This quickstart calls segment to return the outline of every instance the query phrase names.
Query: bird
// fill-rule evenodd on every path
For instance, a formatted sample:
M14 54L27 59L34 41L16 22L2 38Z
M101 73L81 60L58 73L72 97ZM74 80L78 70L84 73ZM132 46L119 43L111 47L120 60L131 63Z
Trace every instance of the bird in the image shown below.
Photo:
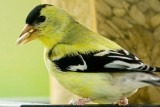
M123 48L119 45L111 40L101 35L90 30L78 22L68 13L62 9L58 8L53 5L49 4L39 4L34 8L30 11L26 18L24 27L19 37L16 42L17 45L21 44L25 44L33 40L37 39L43 44L44 48L44 58L45 64L48 70L53 77L66 89L82 98L78 99L74 99L70 104L77 105L83 105L89 102L94 102L98 104L110 104L127 105L128 101L127 97L133 95L139 88L147 86L160 86L160 76L158 76L157 72L160 72L160 68L151 66L145 63L130 52Z

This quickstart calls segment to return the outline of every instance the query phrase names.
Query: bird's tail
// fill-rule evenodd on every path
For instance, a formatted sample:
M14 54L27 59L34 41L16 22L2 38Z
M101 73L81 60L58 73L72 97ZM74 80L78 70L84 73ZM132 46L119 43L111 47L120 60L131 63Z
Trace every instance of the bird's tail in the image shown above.
M156 67L150 66L146 64L145 64L141 66L140 70L145 71L147 71L148 73L148 71L153 73L154 72L160 72L160 67Z
M148 66L148 70L153 72L151 73L151 75L152 73L155 78L154 80L143 80L141 81L152 85L160 86L160 76L154 73L154 72L158 72L156 73L160 72L160 67L156 67Z
M153 85L160 86L160 80L144 80L141 82L143 82Z
M155 69L155 72L160 72L160 67L155 67L156 71Z

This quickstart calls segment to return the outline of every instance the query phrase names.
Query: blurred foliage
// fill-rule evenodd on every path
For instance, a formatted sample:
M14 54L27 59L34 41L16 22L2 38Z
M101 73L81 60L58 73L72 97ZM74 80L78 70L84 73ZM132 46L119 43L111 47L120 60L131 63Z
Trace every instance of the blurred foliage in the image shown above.
M0 19L0 49L0 97L12 97L39 96L48 96L49 91L48 84L49 86L48 77L48 73L45 67L43 59L43 47L39 42L35 43L35 41L22 46L16 46L15 41L16 43L16 40L19 36L22 29L25 23L25 18L32 8L41 3L41 1L37 0L10 0L12 1L1 0L0 13L1 18Z
M94 31L96 31L102 35L107 37L121 45L124 48L128 50L136 55L142 60L146 63L157 66L160 66L160 30L160 1L158 0L42 0L46 3L50 3L62 8L74 16L78 21ZM141 89L134 95L130 98L130 103L139 103L158 104L160 100L160 88L156 87L147 87ZM54 86L53 84L53 92L56 87L56 85ZM60 99L65 96L60 96L59 99ZM61 91L63 92L63 88ZM55 95L52 96L55 97Z

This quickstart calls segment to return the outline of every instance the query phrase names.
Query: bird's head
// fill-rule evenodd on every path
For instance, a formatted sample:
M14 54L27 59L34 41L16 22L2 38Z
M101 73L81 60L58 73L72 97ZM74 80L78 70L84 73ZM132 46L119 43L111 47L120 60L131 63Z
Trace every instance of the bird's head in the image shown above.
M62 35L63 36L65 32L64 28L68 28L66 26L69 24L72 19L73 18L64 11L53 6L53 5L46 4L42 4L37 6L28 14L28 15L26 19L25 25L18 39L17 40L16 44L24 44L32 40L37 38L45 45L49 47L50 46L54 44L62 39Z

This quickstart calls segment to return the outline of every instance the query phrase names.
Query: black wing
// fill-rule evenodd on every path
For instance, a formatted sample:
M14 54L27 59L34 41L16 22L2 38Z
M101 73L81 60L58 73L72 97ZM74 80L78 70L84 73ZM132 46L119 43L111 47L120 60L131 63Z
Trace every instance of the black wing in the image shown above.
M92 52L85 54L79 53L79 55L74 55L76 56L70 55L68 55L64 57L57 60L53 60L52 62L54 63L58 70L62 71L63 72L73 71L80 72L95 72L99 73L104 72L119 72L136 71L143 71L147 72L148 71L153 72L151 71L156 71L157 68L156 67L152 67L148 65L145 64L137 58L137 57L125 50L121 50L123 49L115 51L113 50L104 50L96 52Z

